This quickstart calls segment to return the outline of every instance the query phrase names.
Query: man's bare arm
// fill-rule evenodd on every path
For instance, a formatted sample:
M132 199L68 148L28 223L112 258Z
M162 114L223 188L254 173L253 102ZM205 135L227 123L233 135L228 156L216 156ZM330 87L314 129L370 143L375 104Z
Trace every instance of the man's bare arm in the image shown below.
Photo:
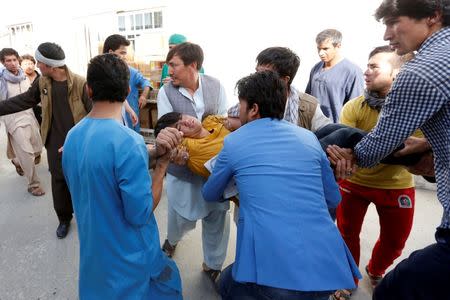
M407 139L404 141L405 147L395 153L394 152L394 156L398 157L416 153L423 153L428 151L431 150L431 146L428 142L426 138L420 138L411 136Z
M154 211L158 205L160 201L162 193L163 183L164 177L166 173L167 167L169 163L170 157L170 153L168 153L155 160L155 167L153 171L152 178L152 188L153 204L152 211Z

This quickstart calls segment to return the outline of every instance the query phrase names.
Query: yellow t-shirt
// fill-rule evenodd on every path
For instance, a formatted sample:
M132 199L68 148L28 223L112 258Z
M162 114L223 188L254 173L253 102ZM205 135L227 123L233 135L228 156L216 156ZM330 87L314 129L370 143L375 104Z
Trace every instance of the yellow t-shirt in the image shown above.
M404 167L396 165L380 164L372 168L361 168L350 178L347 180L353 183L373 188L386 189L400 189L409 188L414 186L414 181L412 176ZM370 131L377 123L379 117L379 113L377 110L370 108L367 104L363 105L364 99L364 95L349 101L345 104L341 112L340 121L343 124L361 129L365 131ZM419 129L413 135L417 137L423 137L423 135Z
M216 115L213 115L206 117L201 125L211 133L206 137L197 139L193 138L185 138L182 144L188 148L189 158L187 164L191 171L201 176L206 177L210 175L209 171L204 167L204 163L219 153L222 149L225 136L231 132L223 126L224 118Z

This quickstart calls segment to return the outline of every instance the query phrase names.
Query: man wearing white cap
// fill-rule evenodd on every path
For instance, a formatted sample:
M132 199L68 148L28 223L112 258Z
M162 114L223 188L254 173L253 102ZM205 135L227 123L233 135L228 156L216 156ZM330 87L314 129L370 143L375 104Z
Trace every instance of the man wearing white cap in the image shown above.
M87 95L85 87L86 82L84 78L70 71L65 62L65 54L62 48L56 44L47 42L39 45L35 55L38 67L43 75L35 81L27 92L11 98L7 101L0 103L0 115L10 114L30 108L41 102L42 108L42 119L41 130L42 140L46 148L51 178L52 192L54 207L60 223L56 232L57 237L61 239L66 237L70 226L70 222L73 216L72 200L62 171L61 160L61 149L68 131L90 111L92 104Z

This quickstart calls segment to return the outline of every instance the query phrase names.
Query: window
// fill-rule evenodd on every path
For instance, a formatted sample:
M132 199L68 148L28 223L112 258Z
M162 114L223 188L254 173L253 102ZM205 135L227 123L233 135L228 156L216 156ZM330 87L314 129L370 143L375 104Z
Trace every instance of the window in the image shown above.
M163 24L162 15L162 11L157 11L159 12L154 12L154 28L161 28Z
M163 12L159 7L157 11L151 10L142 10L136 11L122 12L118 13L117 17L118 31L125 35L130 34L135 34L136 32L147 31L154 29L163 28Z
M144 27L145 29L149 29L153 27L152 24L152 13L145 13L144 16Z
M130 24L130 28L131 30L135 30L134 15L130 15L129 18Z
M141 14L136 14L135 16L136 28L134 29L138 30L142 30L143 28L143 15Z
M126 30L125 21L125 16L119 16L118 19L118 27L119 31L124 31Z

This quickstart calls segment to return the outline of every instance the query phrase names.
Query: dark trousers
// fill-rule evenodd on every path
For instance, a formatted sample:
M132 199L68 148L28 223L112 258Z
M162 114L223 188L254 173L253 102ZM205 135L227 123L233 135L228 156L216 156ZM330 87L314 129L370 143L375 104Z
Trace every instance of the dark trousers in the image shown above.
M221 273L218 285L219 285L219 292L223 300L231 300L235 299L244 300L258 300L281 299L287 300L291 299L302 300L328 300L331 293L331 291L310 292L305 292L278 288L260 285L253 283L242 283L235 281L232 277L232 269L233 263L226 268Z
M326 148L330 145L337 145L343 148L349 148L353 149L356 145L367 133L360 129L351 127L341 124L329 124L318 130L315 133L324 151L326 151ZM392 154L404 148L404 144L402 144L392 153L381 161L381 163L395 165L413 165L417 163L421 159L422 153L412 154L400 157L396 157Z
M398 264L392 271L388 273L375 290L373 296L373 300L400 300L398 299L413 300L450 299L449 287L450 281L450 229L442 229L438 228L436 234L437 243L431 245L423 249L413 252L409 257Z
M53 202L54 208L60 222L70 222L73 216L73 210L71 197L65 178L63 174L62 165L62 156L55 147L47 147L47 155L51 177L51 183Z
M71 196L67 184L63 175L61 174L57 174L51 173L51 184L54 208L60 222L70 222L73 216L73 210Z

